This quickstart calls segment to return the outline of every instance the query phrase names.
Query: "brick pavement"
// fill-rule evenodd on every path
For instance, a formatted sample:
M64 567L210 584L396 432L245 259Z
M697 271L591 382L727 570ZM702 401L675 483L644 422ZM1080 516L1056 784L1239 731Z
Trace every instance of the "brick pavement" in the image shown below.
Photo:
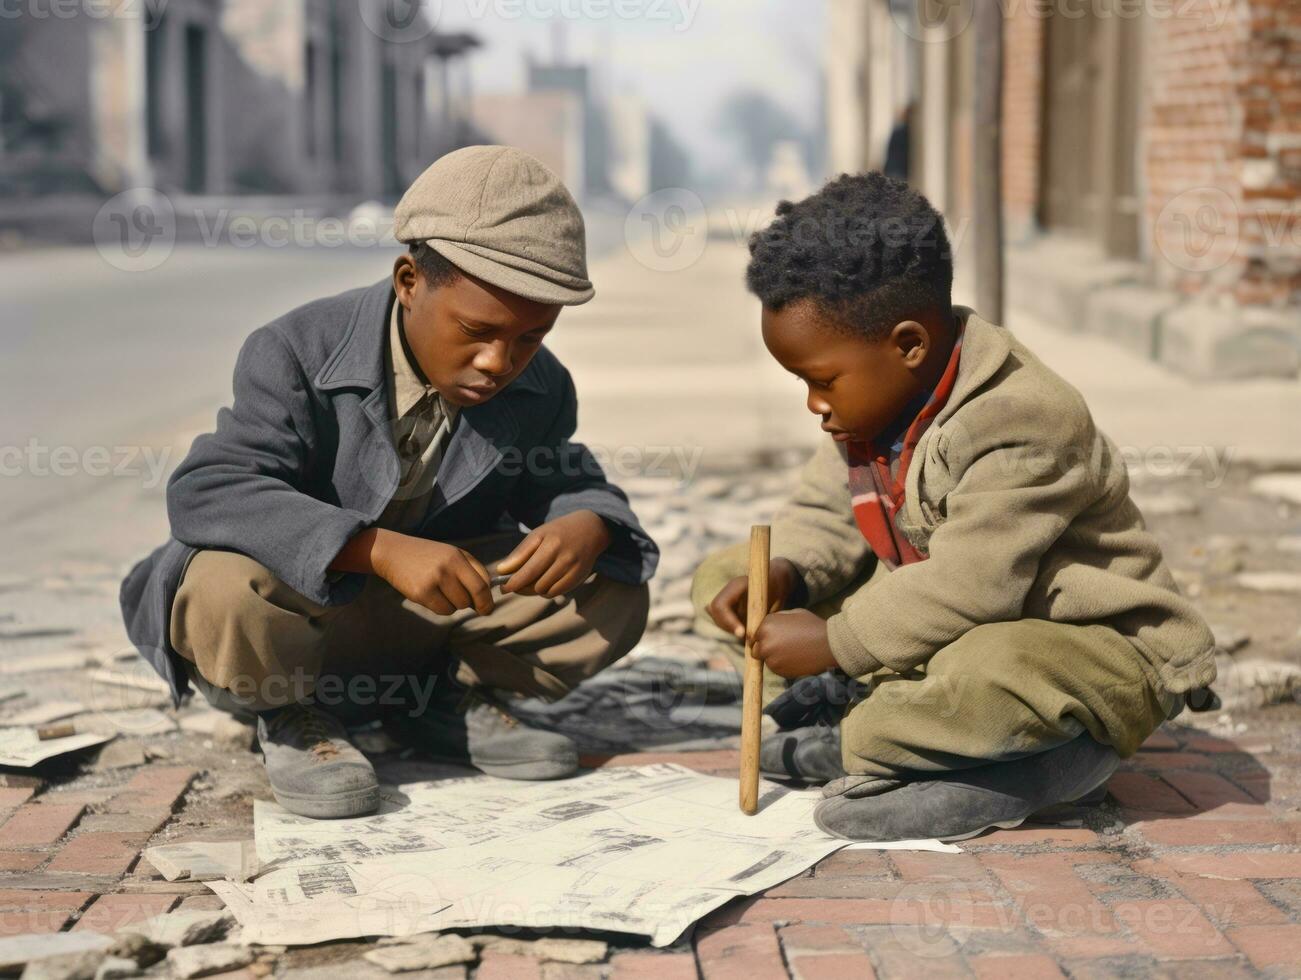
M1301 977L1301 800L1295 780L1296 756L1258 740L1235 742L1168 726L1112 780L1112 801L1088 818L1089 826L1043 826L996 832L962 844L963 854L863 851L839 852L802 875L756 896L729 904L701 923L691 943L668 952L616 947L607 963L578 969L494 953L470 975L483 978L517 976L741 980L947 976L1017 980L1021 978L1150 976ZM56 787L0 787L0 935L73 929L114 930L175 907L212 907L217 900L179 882L173 887L137 864L140 851L182 803L198 772L187 767L150 765L109 789L61 790ZM706 772L730 775L736 770L734 751L586 756L587 765L630 765L675 760Z
M153 830L130 832L91 829L97 816L119 813L151 814L159 827L180 803L198 771L190 768L158 765L140 768L120 786L107 789L62 791L38 786L0 788L0 936L84 928L108 932L171 909L185 893L116 894L126 875L133 869Z
M1236 742L1168 725L1112 780L1109 806L1088 818L1089 827L1031 827L995 832L962 844L963 854L854 851L835 854L799 878L717 911L700 926L694 945L700 977L717 978L975 977L1004 979L1064 977L1195 976L1202 977L1301 976L1301 798L1295 783L1295 757L1257 739ZM703 768L717 770L722 762L713 752ZM637 757L617 757L612 763L634 763Z

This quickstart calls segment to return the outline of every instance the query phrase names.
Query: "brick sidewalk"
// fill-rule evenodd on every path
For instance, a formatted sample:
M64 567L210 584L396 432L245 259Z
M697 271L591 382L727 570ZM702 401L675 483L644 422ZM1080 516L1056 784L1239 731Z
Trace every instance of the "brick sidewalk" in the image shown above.
M484 957L473 977L615 978L743 980L937 976L992 978L1176 976L1301 976L1301 834L1299 758L1256 739L1233 743L1182 728L1159 732L1110 783L1112 802L1088 820L1096 828L1042 827L996 832L962 844L963 854L857 851L837 853L796 879L717 911L699 926L691 946L667 953L638 949L615 950L605 965L572 967L499 954ZM164 882L144 863L137 867L139 853L179 807L198 772L186 767L152 765L116 788L71 790L0 787L0 935L90 928L107 933L182 904L211 908L216 900L198 885ZM627 765L670 760L723 776L735 774L735 752L653 753L585 758L588 765ZM293 976L293 950L276 974Z
M125 881L151 836L167 823L198 772L184 767L152 766L141 769L121 787L37 792L41 787L0 787L0 904L0 937L84 928L109 933L174 908L188 893L184 884L172 892L152 881Z
M1017 980L1021 978L1143 976L1301 976L1301 821L1296 756L1277 754L1266 744L1239 744L1180 729L1178 738L1161 731L1109 783L1114 805L1102 813L1103 830L1044 827L995 832L961 844L964 854L852 851L831 856L803 876L721 910L701 925L695 945L702 976L746 979L945 976Z

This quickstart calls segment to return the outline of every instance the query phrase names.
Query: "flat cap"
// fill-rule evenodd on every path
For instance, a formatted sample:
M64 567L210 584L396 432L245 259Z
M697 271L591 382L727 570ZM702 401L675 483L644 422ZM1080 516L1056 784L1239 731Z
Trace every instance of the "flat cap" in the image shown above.
M560 178L534 157L516 148L503 146L471 146L449 153L432 164L409 188L395 209L395 238L404 243L424 242L464 272L514 294L539 302L569 305L587 303L595 291L587 276L585 227L582 214Z

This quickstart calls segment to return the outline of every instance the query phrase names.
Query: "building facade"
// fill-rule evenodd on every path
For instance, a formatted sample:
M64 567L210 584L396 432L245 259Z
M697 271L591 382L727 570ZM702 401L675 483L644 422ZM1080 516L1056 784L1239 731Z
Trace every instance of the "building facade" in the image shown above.
M434 158L471 140L465 58L479 43L471 36L440 33L429 22L401 20L402 5L383 0L104 0L55 17L27 13L0 22L0 193L9 196L74 193L108 196L133 188L152 188L171 194L341 195L362 198L393 198Z
M1101 333L1189 374L1208 376L1296 375L1301 365L1301 7L1294 0L1024 0L1004 5L1003 186L1010 302L1070 329ZM961 229L970 215L971 90L976 71L970 0L834 0L856 6L867 33L861 51L888 49L895 78L904 77L910 179L943 210L952 228ZM859 159L880 167L879 126ZM890 104L868 81L863 105ZM843 129L849 116L843 106L828 122Z

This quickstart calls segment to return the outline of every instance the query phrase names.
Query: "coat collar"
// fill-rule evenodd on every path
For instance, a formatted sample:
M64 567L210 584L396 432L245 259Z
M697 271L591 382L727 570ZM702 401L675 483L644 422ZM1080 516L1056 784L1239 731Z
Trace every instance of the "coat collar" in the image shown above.
M944 407L935 417L935 424L941 424L949 417L969 398L998 372L1011 354L1011 346L1005 331L982 319L971 308L956 306L954 311L965 323L960 360L953 390Z

